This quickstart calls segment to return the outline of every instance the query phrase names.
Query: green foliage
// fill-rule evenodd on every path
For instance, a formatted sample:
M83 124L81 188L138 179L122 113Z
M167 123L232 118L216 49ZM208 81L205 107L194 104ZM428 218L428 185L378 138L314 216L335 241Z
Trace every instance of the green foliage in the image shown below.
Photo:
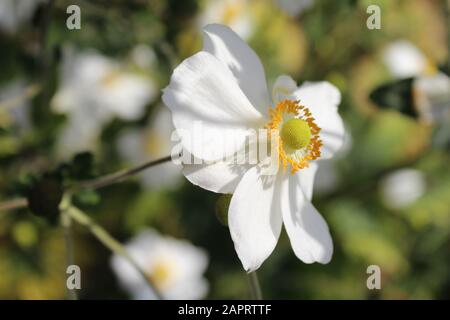
M29 209L36 215L45 219L54 225L59 221L59 212L60 214L59 206L64 192L61 177L55 174L44 174L43 176L36 179L31 185L26 195Z
M60 166L59 171L62 173L66 180L70 181L71 180L76 181L92 179L96 176L96 169L94 161L94 157L92 153L88 152L76 153L69 163L65 163Z

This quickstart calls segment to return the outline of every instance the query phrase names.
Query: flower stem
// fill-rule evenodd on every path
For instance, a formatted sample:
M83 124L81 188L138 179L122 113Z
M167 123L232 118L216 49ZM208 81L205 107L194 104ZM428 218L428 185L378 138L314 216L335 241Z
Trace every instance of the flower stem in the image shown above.
M163 299L162 295L151 280L136 262L129 254L123 246L115 239L104 229L94 221L87 215L76 207L72 206L66 210L67 214L75 221L89 229L90 232L104 245L113 252L122 256L138 271L153 291L158 299Z
M61 223L64 229L64 234L66 246L66 268L74 264L74 248L73 241L72 226L72 222L71 217L64 210L61 215ZM67 289L67 295L69 300L76 300L78 299L77 295L76 290Z
M248 276L249 283L251 295L251 298L254 300L263 300L262 293L258 278L256 271L254 271L247 274Z

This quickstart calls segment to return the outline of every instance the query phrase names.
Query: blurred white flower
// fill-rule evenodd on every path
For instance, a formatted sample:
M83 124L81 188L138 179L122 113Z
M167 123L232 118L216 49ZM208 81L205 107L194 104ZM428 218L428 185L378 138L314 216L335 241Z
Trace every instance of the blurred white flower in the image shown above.
M383 58L386 65L394 77L399 78L407 78L425 74L430 70L431 66L426 57L414 44L406 40L397 40L386 47L383 52Z
M182 299L199 299L204 298L208 291L208 282L203 276L208 264L208 257L204 250L194 246L189 242L159 235L156 231L147 229L135 237L129 242L125 246L129 254L151 279L164 298L177 300ZM133 299L140 300L155 299L156 297L153 291L149 287L146 282L131 264L121 256L115 254L111 259L111 266L117 277L122 287L131 295Z
M287 14L291 16L295 16L299 15L306 10L313 6L314 2L314 0L275 0L279 7L284 10Z
M47 0L0 0L0 28L8 32L12 33L17 31L21 24L31 19L34 12L39 4L44 2Z
M268 90L263 66L257 55L239 36L226 26L213 24L204 27L204 43L203 50L183 61L174 71L169 85L164 89L163 100L172 112L174 124L180 135L183 148L203 162L199 164L185 164L183 173L192 183L210 191L233 194L228 211L228 224L235 248L245 270L249 272L258 269L276 247L283 223L286 229L293 249L298 258L307 263L327 263L331 260L333 245L327 224L311 202L314 178L319 161L333 157L344 142L344 125L338 112L341 96L337 88L327 82L308 82L298 87L294 80L282 75L276 82L271 96ZM259 149L274 146L271 157L260 153L257 163L237 162L236 158L246 159L250 152L252 139ZM269 165L275 172L266 173L266 162L279 165ZM195 133L199 121L202 125L201 135ZM263 133L257 139L248 138L256 132ZM264 128L270 130L269 136Z
M62 154L66 154L86 150L92 150L104 125L115 117L125 120L136 120L143 116L146 106L153 98L157 92L155 86L151 80L144 76L129 72L119 63L94 51L76 53L66 50L61 75L61 85L51 102L53 110L68 115L68 123L61 137L58 150Z
M207 25L213 23L220 23L228 26L236 32L241 38L246 39L251 36L254 30L254 22L250 13L250 9L248 5L248 0L211 0L206 2L206 6L199 16L199 27L202 28Z
M391 173L383 178L380 183L380 190L383 201L389 207L393 209L400 209L405 208L412 204L424 194L426 190L426 180L422 172L414 169L404 168Z
M450 79L446 74L439 72L437 66L428 59L415 45L408 41L404 40L399 40L392 43L384 50L383 55L384 60L388 68L394 77L401 78L414 77L413 90L414 106L421 120L428 123L447 123L450 119Z
M132 49L131 53L131 57L133 61L136 65L142 69L149 69L155 66L157 59L156 55L153 49L149 46L145 44L138 44Z
M435 73L437 74L423 76L416 78L413 83L414 102L417 110L422 120L429 123L450 123L450 78L445 74L441 72Z
M163 106L158 106L157 114L152 119L147 127L143 129L125 129L120 135L117 142L118 151L122 156L134 165L138 165L150 160L164 157L170 155L174 144L171 140L171 136L174 130L173 124L169 110ZM180 183L183 176L181 173L182 167L170 161L159 165L156 170L145 170L140 176L144 185L148 187L157 188L168 188L177 186Z
M0 89L0 103L4 103L6 101L12 102L12 105L8 106L6 110L0 108L0 117L3 112L7 116L9 121L9 125L13 126L17 129L19 133L23 133L31 129L30 109L29 99L25 98L26 94L27 86L23 80L16 80L1 88Z

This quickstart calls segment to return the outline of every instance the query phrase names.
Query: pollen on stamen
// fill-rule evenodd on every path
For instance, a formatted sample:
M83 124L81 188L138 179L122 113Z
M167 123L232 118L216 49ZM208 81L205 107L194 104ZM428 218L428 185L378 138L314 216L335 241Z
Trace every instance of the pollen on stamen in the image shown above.
M285 171L290 165L291 173L294 173L309 166L309 162L318 158L321 156L321 152L322 142L319 135L321 129L316 123L309 109L306 107L300 104L300 101L292 100L283 100L277 104L274 108L269 109L270 120L265 127L269 132L269 139L276 145L280 162ZM297 150L293 150L287 146L285 146L282 139L279 134L282 127L285 122L293 118L301 119L308 124L311 136L307 145ZM276 137L271 135L274 130L278 133Z

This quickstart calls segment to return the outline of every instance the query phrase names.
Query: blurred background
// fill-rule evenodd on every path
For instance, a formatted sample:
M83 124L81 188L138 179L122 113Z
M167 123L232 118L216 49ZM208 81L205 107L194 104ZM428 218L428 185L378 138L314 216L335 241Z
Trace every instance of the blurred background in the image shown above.
M278 299L450 299L450 152L449 8L444 0L373 1L363 0L260 0L167 0L0 0L0 202L25 196L39 189L43 201L51 201L55 192L49 176L66 185L132 166L170 154L171 119L161 101L161 89L167 85L174 67L185 58L201 49L201 27L208 23L226 23L252 46L262 60L270 84L282 73L289 74L300 83L307 80L326 80L336 85L344 96L339 110L346 124L347 142L336 160L325 162L317 174L313 202L329 223L336 251L329 265L305 265L295 257L284 230L276 249L259 271L264 297ZM122 183L96 191L83 191L74 198L74 203L123 243L137 243L145 250L145 240L162 246L161 252L174 252L177 257L185 255L176 270L186 268L185 276L170 281L187 283L193 298L238 299L249 297L247 279L234 250L228 229L220 223L217 214L222 205L218 195L191 185L181 174L180 167L164 163ZM66 299L66 253L63 229L47 211L20 209L0 211L0 299ZM74 224L74 261L82 269L82 289L77 292L81 299L141 298L139 286L120 274L128 272L112 261L110 252L82 226ZM368 265L379 265L382 273L381 290L367 290ZM367 7L375 3L381 10L381 28L372 30L367 27ZM162 263L153 262L150 272L162 291L169 275ZM65 24L74 11L66 12L70 4L81 8L81 29L70 30ZM166 294L175 298L187 297L172 292L187 292L180 289Z

